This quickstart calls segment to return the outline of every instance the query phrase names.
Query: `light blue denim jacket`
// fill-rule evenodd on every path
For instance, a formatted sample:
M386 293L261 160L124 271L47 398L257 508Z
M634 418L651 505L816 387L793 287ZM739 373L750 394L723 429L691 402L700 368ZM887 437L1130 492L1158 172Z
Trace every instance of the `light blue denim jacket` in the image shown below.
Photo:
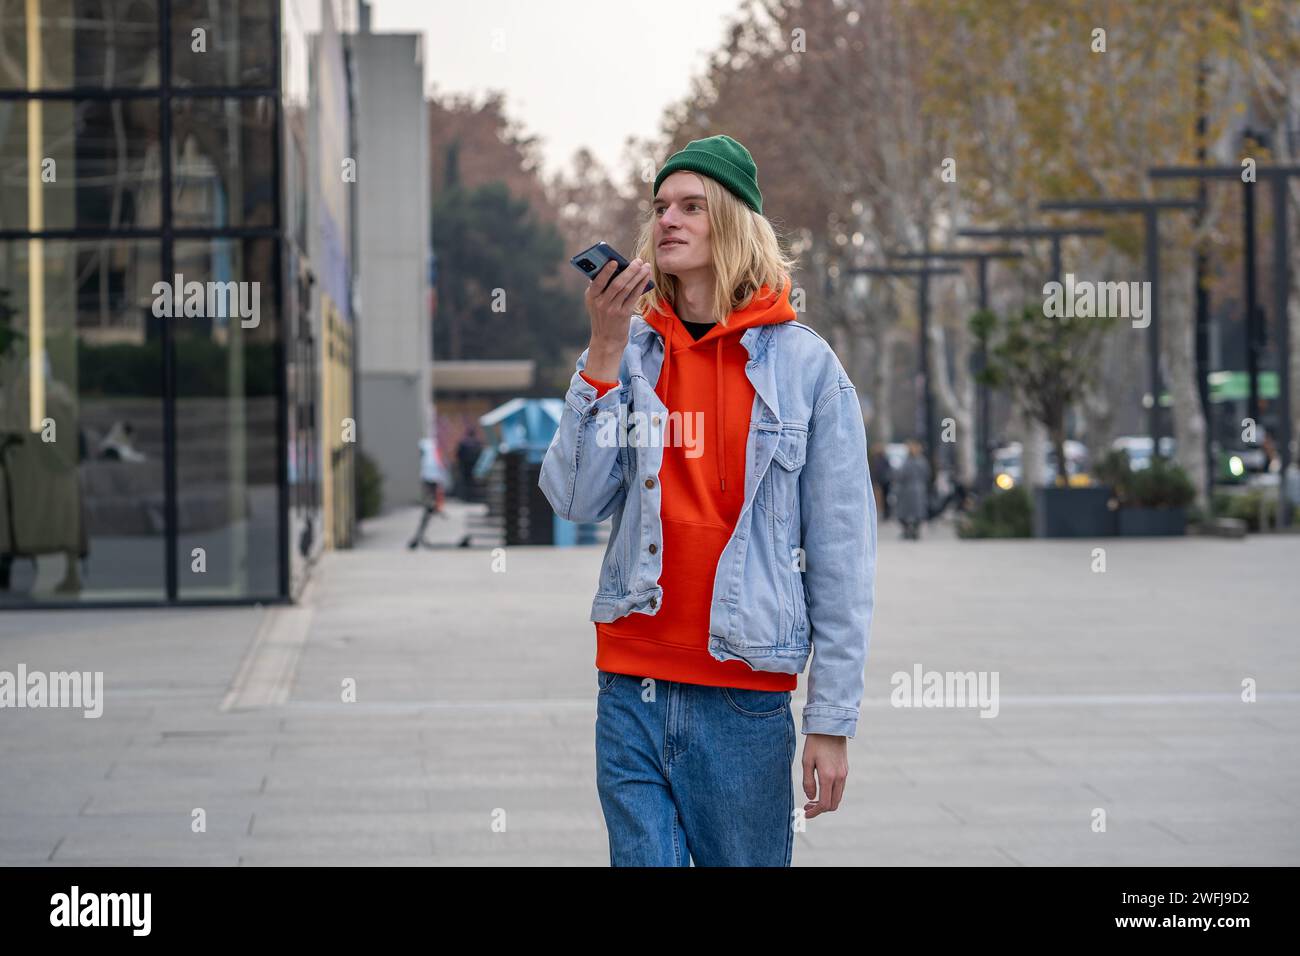
M864 420L856 391L828 343L808 326L793 321L751 327L739 339L750 355L745 371L756 392L746 445L744 504L736 526L718 561L711 604L708 650L717 661L740 659L757 671L800 673L812 654L801 732L854 736L859 715L874 596L876 509L868 467ZM639 316L634 314L619 369L619 386L601 395L575 371L566 395L564 413L542 464L539 486L559 516L579 523L614 519L589 620L608 623L629 613L656 614L663 595L659 582L663 552L648 546L661 541L659 474L667 409L654 391L664 356L663 337ZM629 441L613 441L605 415L618 416L620 402L629 423L644 418ZM577 359L577 370L585 369L587 351Z

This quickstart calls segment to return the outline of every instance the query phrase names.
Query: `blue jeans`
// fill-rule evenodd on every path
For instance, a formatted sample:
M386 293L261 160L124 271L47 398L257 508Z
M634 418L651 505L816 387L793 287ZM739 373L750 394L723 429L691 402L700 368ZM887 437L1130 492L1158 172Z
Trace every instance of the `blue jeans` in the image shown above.
M608 832L611 866L771 866L790 866L793 842L794 791L791 773L797 743L789 692L725 688L658 680L643 684L643 678L598 670L596 737L597 786Z

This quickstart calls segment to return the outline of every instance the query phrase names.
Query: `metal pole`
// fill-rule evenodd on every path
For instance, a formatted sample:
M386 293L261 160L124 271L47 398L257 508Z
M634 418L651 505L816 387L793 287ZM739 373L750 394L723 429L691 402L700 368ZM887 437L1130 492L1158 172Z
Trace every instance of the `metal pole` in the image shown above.
M1290 403L1290 331L1287 313L1289 290L1289 239L1287 233L1286 183L1291 176L1300 176L1300 164L1285 164L1255 168L1257 176L1271 179L1273 184L1275 281L1274 300L1278 324L1279 430L1282 439L1278 457L1283 470L1279 482L1279 527L1288 527L1292 522L1292 508L1296 502L1290 502L1285 481L1285 469L1291 461L1292 419ZM1251 392L1251 416L1258 425L1258 369L1254 347L1260 337L1248 331L1254 324L1254 271L1253 184L1245 183L1244 199L1246 223L1246 278L1248 335L1247 354ZM1232 165L1191 167L1154 167L1147 171L1152 178L1206 178L1239 179L1241 172L1240 167ZM1247 130L1246 136L1258 139Z
M981 380L977 381L977 394L976 411L977 417L976 440L977 464L977 490L979 494L987 494L992 488L992 479L990 439L991 425L989 401L989 388L982 378L987 366L987 351L985 342L981 338L976 354L976 371ZM977 262L979 308L981 312L988 310L988 258L980 257Z
M1005 248L981 251L923 249L916 251L902 251L890 253L891 258L919 260L926 264L921 268L935 275L954 273L958 270L928 267L929 259L953 261L972 261L976 263L979 286L979 307L981 311L988 309L988 262L996 258L1023 258L1022 251ZM990 436L991 432L991 390L983 384L977 384L975 436L976 456L975 488L983 494L992 487ZM970 356L970 366L976 376L987 368L987 352L982 342ZM918 396L918 432L925 429L921 411L923 403ZM893 273L921 276L922 270L912 269ZM997 230L978 230L978 234L986 236L1001 231ZM1033 230L1034 237L1042 237L1044 230ZM1023 234L1025 230L1011 230L1017 237ZM927 289L926 308L928 326L928 293Z
M1249 390L1248 416L1258 429L1260 416L1258 381L1259 377L1258 358L1259 335L1257 330L1258 312L1256 285L1255 208L1253 183L1243 182L1244 218L1244 240L1245 330L1246 359Z
M1146 261L1150 294L1149 302L1150 322L1148 329L1149 351L1148 375L1152 401L1149 417L1149 430L1153 444L1153 460L1160 455L1160 418L1159 401L1161 390L1160 368L1159 311L1160 290L1159 283L1159 250L1158 217L1155 209L1149 208L1144 212L1145 226Z
M1209 297L1205 282L1208 272L1208 258L1203 242L1199 242L1195 256L1194 275L1195 291L1195 366L1198 396L1205 424L1203 452L1206 464L1206 478L1205 493L1207 502L1212 501L1215 482L1215 464L1213 450L1213 440L1215 416L1210 400L1208 378L1210 367L1210 330ZM1204 179L1198 182L1198 196L1203 203L1208 198ZM1202 214L1198 213L1197 228L1201 225Z
M927 446L927 458L931 466L931 491L933 486L935 467L933 432L934 411L932 390L930 386L928 336L929 327L928 280L931 275L946 275L960 273L958 268L937 268L925 265L912 268L890 267L850 267L844 271L850 275L860 274L899 277L913 277L919 280L918 298L919 340L919 362L923 394L918 399L917 422L919 430L924 432L922 439ZM929 256L927 252L917 255L923 259Z
M937 457L934 439L934 413L929 360L929 299L928 290L929 272L923 271L918 278L918 309L920 333L919 354L919 362L923 385L923 405L924 429L923 440L930 467L932 485L937 469Z
M1065 454L1064 439L1069 433L1071 424L1070 419L1072 409L1068 406L1062 411L1061 424L1063 431L1061 448L1056 449L1054 435L1047 433L1047 440L1052 449L1054 457L1059 457L1056 466L1056 473L1050 476L1050 486L1055 487L1063 475L1068 475L1068 464ZM1062 235L1058 233L1051 236L1051 262L1052 280L1057 283L1063 283ZM1053 333L1054 347L1058 349L1061 333L1061 326L1059 320L1053 324ZM1026 459L1022 454L1022 475L1028 475L1024 463Z
M1278 175L1272 178L1274 242L1274 303L1276 328L1278 389L1278 439L1276 443L1279 459L1278 527L1285 528L1291 525L1293 503L1289 500L1287 482L1287 469L1291 459L1292 425L1290 398L1290 338L1288 308L1289 282L1289 263L1287 209L1287 177Z
M1208 381L1210 366L1210 329L1209 298L1206 282L1208 271L1208 256L1204 239L1197 242L1194 267L1195 327L1195 366L1198 396L1205 425L1203 451L1206 468L1205 501L1212 504L1215 481L1215 463L1213 451L1214 413L1210 400ZM1205 59L1198 62L1196 95L1197 93L1198 115L1195 127L1197 143L1197 164L1204 165L1206 160L1207 104L1206 88L1207 70ZM1205 219L1204 210L1208 200L1207 180L1202 177L1197 179L1197 199L1199 206L1194 215L1194 229L1198 234Z
M1160 454L1159 402L1161 389L1159 362L1159 286L1158 215L1161 210L1184 210L1197 208L1197 202L1172 199L1133 199L1054 201L1040 203L1040 209L1046 211L1091 210L1109 213L1142 213L1144 223L1145 255L1150 293L1150 317L1148 337L1149 348L1148 377L1151 390L1151 404L1149 412L1149 430L1153 444L1153 457Z

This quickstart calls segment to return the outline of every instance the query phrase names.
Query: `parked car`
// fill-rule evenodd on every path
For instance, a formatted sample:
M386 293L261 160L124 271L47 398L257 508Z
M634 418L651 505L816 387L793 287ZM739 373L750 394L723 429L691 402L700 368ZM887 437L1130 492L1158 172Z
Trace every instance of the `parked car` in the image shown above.
M1131 470L1140 471L1150 466L1153 444L1151 436L1121 436L1114 439L1111 444L1112 449L1125 451L1128 457ZM1176 450L1176 440L1171 436L1162 436L1160 440L1160 452L1162 457L1172 458Z
M997 449L994 454L993 468L995 485L1000 489L1008 490L1022 483L1022 443L1013 442ZM1091 477L1088 472L1088 454L1085 444L1074 440L1067 440L1064 444L1068 480L1071 487L1085 487L1091 485ZM1057 472L1055 451L1049 443L1045 443L1043 459L1043 478L1049 481Z
M1219 469L1215 480L1224 484L1247 483L1268 473L1268 456L1262 448L1240 448L1224 449L1218 454Z
M1267 455L1261 447L1220 449L1217 453L1218 468L1215 481L1222 484L1244 483L1256 475L1266 473L1268 464ZM1141 471L1150 466L1152 443L1150 436L1130 436L1119 436L1110 443L1112 449L1125 451L1128 456L1130 467L1133 471ZM1172 458L1177 450L1176 440L1171 436L1163 436L1159 439L1162 457Z

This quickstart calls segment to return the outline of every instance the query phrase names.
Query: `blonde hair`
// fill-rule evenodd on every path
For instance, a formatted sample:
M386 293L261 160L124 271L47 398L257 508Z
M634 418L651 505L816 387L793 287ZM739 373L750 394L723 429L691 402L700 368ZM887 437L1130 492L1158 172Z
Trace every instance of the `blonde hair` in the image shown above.
M765 284L778 294L791 283L791 272L799 260L783 254L777 234L767 218L750 207L711 177L696 172L703 184L709 220L711 255L715 278L713 314L724 327L729 313L746 308L758 290ZM642 314L676 300L679 280L662 272L658 266L654 241L655 212L652 204L649 217L641 226L636 242L634 256L652 264L655 287L637 298L637 313Z

